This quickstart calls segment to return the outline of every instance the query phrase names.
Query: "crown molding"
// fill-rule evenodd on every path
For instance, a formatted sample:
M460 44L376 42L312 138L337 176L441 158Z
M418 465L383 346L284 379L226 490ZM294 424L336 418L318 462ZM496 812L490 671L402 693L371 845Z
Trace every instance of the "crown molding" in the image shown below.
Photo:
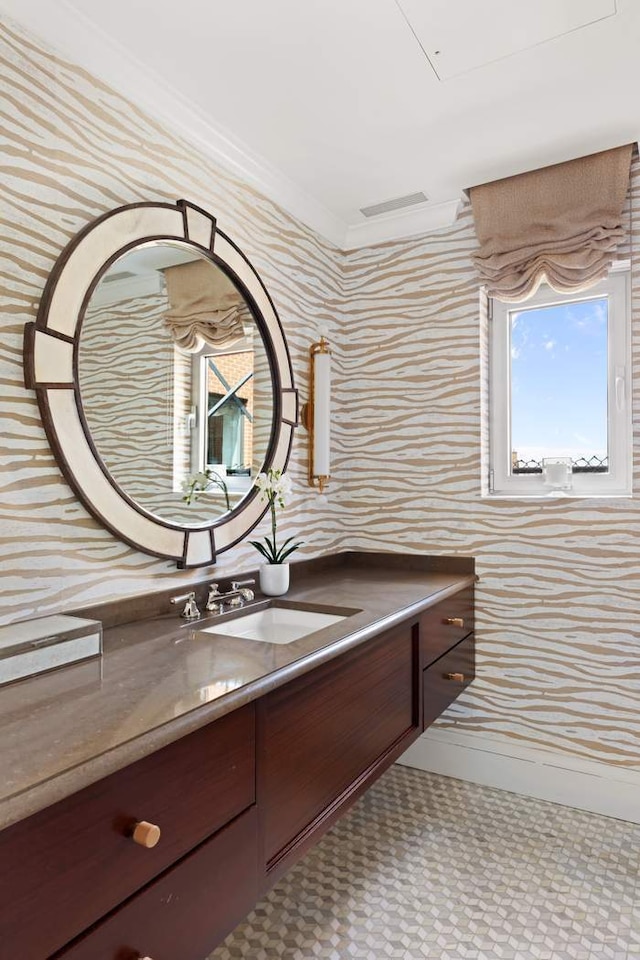
M360 224L348 226L345 234L344 249L351 250L366 246L420 235L450 226L454 223L462 206L462 199L457 199L438 203L423 204L418 207L393 214L377 217Z
M212 124L206 115L172 87L162 76L147 68L115 41L93 25L88 17L77 11L64 0L48 3L37 0L0 0L0 8L19 25L25 27L44 42L86 69L161 123L170 131L178 134L234 175L259 191L336 245L341 247L346 229L344 222L301 188L238 140Z
M144 65L65 0L48 3L37 0L0 0L0 10L47 45L95 75L171 131L180 136L235 176L261 193L340 249L348 250L432 231L451 224L457 215L461 200L426 205L419 210L404 211L362 223L350 225L231 134L212 124L204 112L194 106L188 98L179 93L161 76Z

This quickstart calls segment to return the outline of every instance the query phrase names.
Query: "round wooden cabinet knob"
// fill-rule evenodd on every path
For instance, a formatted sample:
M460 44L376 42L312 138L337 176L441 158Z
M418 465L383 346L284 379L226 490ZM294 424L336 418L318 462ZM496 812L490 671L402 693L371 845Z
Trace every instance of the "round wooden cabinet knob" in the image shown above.
M465 674L458 672L452 672L444 674L444 679L460 682L465 682Z
M161 836L161 829L156 825L145 821L141 821L135 824L132 834L132 838L135 843L146 848L154 848L159 841ZM149 960L149 958L142 958L142 960Z

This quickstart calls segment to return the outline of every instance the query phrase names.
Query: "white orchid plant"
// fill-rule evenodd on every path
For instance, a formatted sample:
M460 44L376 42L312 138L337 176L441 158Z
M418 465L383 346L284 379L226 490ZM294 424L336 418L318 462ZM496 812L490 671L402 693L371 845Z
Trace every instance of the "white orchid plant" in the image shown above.
M255 485L259 491L262 499L267 500L271 519L271 537L265 536L263 541L250 541L251 545L255 547L269 564L281 564L296 550L302 546L303 540L293 544L294 536L288 538L278 547L276 539L277 527L277 508L284 509L291 492L291 482L289 476L283 476L282 471L270 468L266 473L260 473L255 480Z
M227 511L230 511L231 507L228 489L226 484L219 474L207 467L205 470L190 475L186 477L182 484L183 495L182 499L189 506L194 503L199 499L200 494L208 490L218 488L222 493L224 497Z

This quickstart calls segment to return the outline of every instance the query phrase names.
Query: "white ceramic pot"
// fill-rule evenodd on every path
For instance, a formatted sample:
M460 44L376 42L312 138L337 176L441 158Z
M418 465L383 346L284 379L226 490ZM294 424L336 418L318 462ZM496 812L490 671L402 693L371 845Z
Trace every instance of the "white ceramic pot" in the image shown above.
M260 565L259 571L260 581L260 589L265 595L272 596L279 596L285 594L289 588L289 563L273 564L265 563Z

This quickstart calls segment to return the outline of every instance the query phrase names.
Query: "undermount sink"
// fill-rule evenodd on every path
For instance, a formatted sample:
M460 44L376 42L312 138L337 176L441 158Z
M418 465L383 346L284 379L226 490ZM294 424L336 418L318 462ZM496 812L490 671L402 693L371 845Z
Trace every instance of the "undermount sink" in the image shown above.
M359 611L342 609L338 614L338 608L328 608L324 610L316 605L307 609L294 606L284 606L279 603L257 610L250 610L232 619L209 627L203 628L202 632L242 638L275 644L288 644L339 622Z

